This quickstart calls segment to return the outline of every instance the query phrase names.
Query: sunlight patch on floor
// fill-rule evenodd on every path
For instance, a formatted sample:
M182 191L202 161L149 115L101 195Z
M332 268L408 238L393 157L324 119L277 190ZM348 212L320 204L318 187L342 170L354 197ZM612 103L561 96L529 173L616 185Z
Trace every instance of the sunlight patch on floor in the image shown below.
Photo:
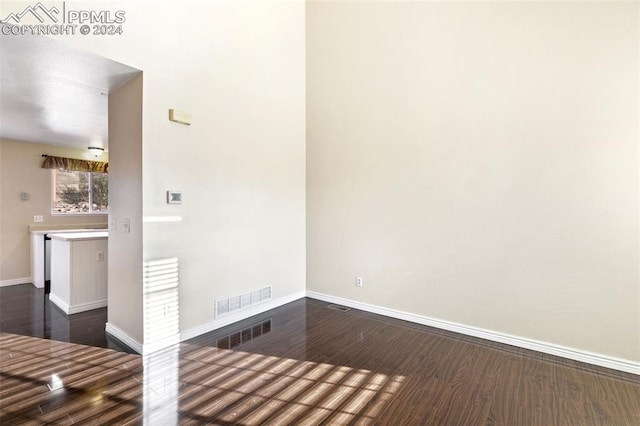
M402 376L389 376L367 370L318 362L297 360L259 354L200 347L193 359L189 353L185 355L194 363L200 364L199 369L191 365L181 367L179 415L189 419L203 421L238 422L243 424L296 423L304 420L314 423L328 420L332 424L341 424L356 420L373 421L395 394L406 378Z

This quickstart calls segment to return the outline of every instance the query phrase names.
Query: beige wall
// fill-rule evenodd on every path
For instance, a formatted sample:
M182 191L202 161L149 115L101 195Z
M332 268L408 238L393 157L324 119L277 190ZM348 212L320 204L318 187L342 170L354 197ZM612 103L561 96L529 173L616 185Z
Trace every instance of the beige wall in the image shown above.
M307 271L307 289L422 315L636 361L640 361L640 327L638 133L638 3L575 2L308 2L306 15L303 1L165 1L153 2L75 2L74 8L125 10L128 18L122 36L55 37L64 42L144 70L142 154L143 216L180 216L180 222L142 224L143 260L177 255L181 260L181 331L204 325L213 319L213 299L272 284L275 298L302 292ZM191 127L167 122L168 108L187 110L194 117ZM166 189L183 190L183 205L164 204ZM307 169L307 255L305 261L305 157ZM137 339L137 317L123 327ZM355 274L364 276L364 288L354 287ZM0 204L5 212L6 192L3 178ZM29 2L11 2L11 10L24 8ZM4 241L6 225L3 213L0 229ZM0 149L3 170L7 153Z
M110 196L109 217L108 322L140 343L144 343L143 328L143 311L141 278L143 253L142 246L142 108L143 75L140 74L115 91L109 94L108 108L109 114L109 146L110 150L109 179L109 192ZM123 230L124 219L129 219L130 232Z
M308 2L307 8L307 289L429 317L640 362L639 226L638 51L638 2ZM355 275L363 275L364 287L355 287Z
M138 68L144 72L142 164L143 216L179 216L181 222L159 223L146 222L143 226L143 261L174 256L180 257L180 305L182 331L206 325L214 319L214 300L272 284L274 299L303 293L305 286L305 27L304 1L276 0L234 1L156 1L151 8L146 1L73 2L76 8L126 10L126 20L123 36L95 36L55 37L71 45ZM193 125L185 126L167 121L169 107L192 113ZM182 205L166 205L166 191L170 190L182 190L184 201Z
M30 278L30 242L28 226L34 224L33 215L43 215L44 222L36 225L102 224L106 224L107 215L51 215L52 176L50 170L41 168L43 154L75 158L90 159L88 152L55 146L0 139L0 282ZM29 194L29 200L23 202L20 198L21 191ZM103 161L108 161L108 153L99 158Z

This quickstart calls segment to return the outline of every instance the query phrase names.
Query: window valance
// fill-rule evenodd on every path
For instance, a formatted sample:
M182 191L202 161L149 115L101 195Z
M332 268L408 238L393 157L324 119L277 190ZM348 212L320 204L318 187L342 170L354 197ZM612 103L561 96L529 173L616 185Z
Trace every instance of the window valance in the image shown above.
M52 156L45 156L44 160L41 167L47 169L61 169L75 171L95 172L106 173L108 172L108 163L104 162L94 161Z

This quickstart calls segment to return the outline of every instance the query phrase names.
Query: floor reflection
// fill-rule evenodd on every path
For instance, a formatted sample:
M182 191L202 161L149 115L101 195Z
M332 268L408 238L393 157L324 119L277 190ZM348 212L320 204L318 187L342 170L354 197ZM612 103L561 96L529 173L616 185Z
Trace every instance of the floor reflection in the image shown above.
M0 288L0 332L4 332L65 342L78 343L97 347L108 348L129 353L134 352L105 333L105 325L107 318L107 307L71 315L67 315L49 301L48 295L44 295L44 290L36 288L30 284L25 284Z
M252 353L199 347L191 348L183 343L184 356L188 361L181 370L180 417L199 422L205 422L254 425L269 424L347 424L355 420L360 420L366 423L373 422L376 416L391 399L406 378L399 376L389 376L366 370L343 366L263 355Z
M317 424L323 422L334 424L346 424L356 420L371 423L399 389L405 378L401 376L390 376L362 369L196 345L182 344L142 357L103 349L1 333L0 340L2 367L0 371L0 418L3 424L42 423L65 424L81 423L114 424L133 422L148 425L172 425L192 422L196 424L225 423L250 425L273 424Z
M138 417L141 410L140 383L142 368L140 356L110 350L5 333L0 333L0 424L14 425L25 424L83 424L94 422L101 424L114 424Z
M174 425L178 423L179 366L179 346L176 345L143 357L144 372L143 385L143 413L144 425L154 426L159 425Z
M245 329L240 330L216 339L216 347L222 349L233 349L248 343L253 340L263 336L271 332L272 320L270 319L265 321L261 321L244 328Z

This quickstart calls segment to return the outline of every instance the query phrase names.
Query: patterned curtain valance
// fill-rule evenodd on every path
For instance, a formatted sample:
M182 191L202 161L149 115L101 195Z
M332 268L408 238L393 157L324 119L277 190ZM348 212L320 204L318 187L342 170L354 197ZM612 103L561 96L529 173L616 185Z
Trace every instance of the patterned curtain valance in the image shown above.
M75 171L95 172L108 173L108 163L104 162L92 161L77 159L60 157L50 156L46 156L42 164L42 168L49 169L61 169Z

